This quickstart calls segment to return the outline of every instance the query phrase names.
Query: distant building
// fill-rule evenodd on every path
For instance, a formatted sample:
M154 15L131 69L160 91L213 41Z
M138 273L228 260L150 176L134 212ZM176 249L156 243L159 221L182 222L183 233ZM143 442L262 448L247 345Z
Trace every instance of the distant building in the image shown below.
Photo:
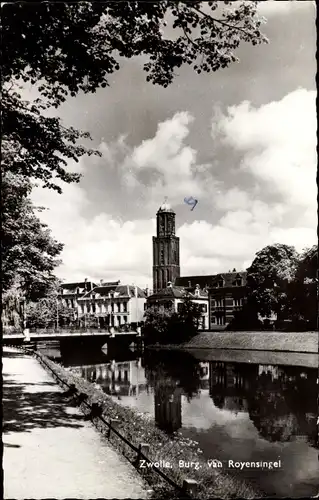
M202 288L208 290L209 316L209 330L224 330L234 317L235 313L243 308L246 300L246 280L247 272L237 272L234 268L233 272L224 273L212 275L194 276L180 277L176 279L176 286L193 287L196 282Z
M143 321L146 300L147 296L145 291L134 285L122 285L119 280L114 282L105 282L101 281L99 285L87 280L80 283L66 283L61 286L60 300L66 306L76 310L76 317L82 326L86 326L89 321L95 320L101 328L110 327L123 327L126 325L137 324Z
M121 285L119 281L112 283L103 283L89 291L78 300L79 312L79 320L84 319L87 314L91 314L98 319L100 327L118 327L131 324L137 324L143 321L144 312L146 300L146 294L142 289L134 285Z
M65 306L74 309L78 309L78 299L84 296L88 292L98 285L87 279L81 282L75 282L65 283L61 284L60 289L59 298L63 306Z
M171 282L168 282L167 287L162 289L151 295L147 298L146 307L157 306L168 309L173 309L174 312L180 312L183 303L186 296L190 297L193 303L200 305L201 311L201 317L199 327L199 329L207 330L209 327L208 304L208 296L207 291L201 290L198 285L193 288L186 288L173 285Z
M153 289L154 293L166 287L168 282L174 282L176 278L180 275L179 242L179 238L175 236L175 214L168 204L164 203L159 209L156 215L156 237L153 237Z
M214 277L211 285L208 290L209 300L209 307L210 329L224 329L231 322L235 315L235 313L241 311L246 301L246 272L238 272L234 270L233 272L219 274Z

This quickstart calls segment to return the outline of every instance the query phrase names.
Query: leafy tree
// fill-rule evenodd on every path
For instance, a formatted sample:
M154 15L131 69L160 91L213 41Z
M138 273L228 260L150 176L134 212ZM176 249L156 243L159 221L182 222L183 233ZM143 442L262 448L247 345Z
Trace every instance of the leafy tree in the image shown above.
M191 297L188 295L186 295L181 304L181 308L177 316L177 322L176 326L181 332L182 341L185 341L193 337L197 332L199 324L199 320L201 317L201 312L200 305L192 301Z
M155 305L146 309L144 316L144 335L146 343L164 343L168 340L168 336L172 319L175 314L173 308L169 308L159 307Z
M201 316L200 306L192 301L190 297L186 295L181 304L181 309L177 314L172 307L166 308L160 305L155 305L147 309L144 316L145 320L144 330L145 342L165 344L183 343L191 339L197 332L199 319Z
M3 206L2 217L2 239L1 243L2 261L2 285L4 293L23 296L28 300L34 300L44 295L54 279L53 270L59 263L58 257L64 246L53 239L47 226L41 222L34 212L35 208L27 196L31 189L30 182L22 176L14 175L9 172L3 176L2 183Z
M2 55L2 132L3 166L14 173L39 180L45 187L62 190L55 182L56 177L67 182L78 181L79 176L65 169L67 159L76 160L86 152L92 155L92 151L76 144L79 139L88 138L88 134L63 126L59 118L48 116L47 110L51 107L58 107L69 95L74 96L79 92L89 93L108 85L108 76L118 70L123 59L141 55L145 61L143 67L149 82L167 87L176 75L176 70L185 64L190 64L197 73L219 70L238 60L234 52L242 42L249 42L255 45L267 41L260 30L261 22L256 13L257 1L240 3L224 2L228 8L223 10L219 1L204 2L196 1L179 2L166 0L161 2L54 2L29 3L21 2L4 4L2 8L2 42L5 49ZM35 86L40 96L31 103L22 99L19 85L24 82ZM173 31L173 37L165 28L166 24Z
M75 321L75 309L71 309L63 305L58 299L57 291L58 287L58 282L55 282L51 289L47 292L46 296L41 298L37 301L28 302L26 306L26 316L27 326L30 328L53 328L61 326L68 326Z
M294 279L298 262L298 254L294 247L282 244L275 244L266 247L257 253L252 265L247 270L247 293L248 297L247 301L251 308L263 317L269 317L274 313L278 320L283 318L288 314L289 304L289 287Z
M318 306L318 299L317 295L318 291L318 280L317 276L318 268L318 246L314 244L314 246L305 250L300 257L297 267L295 277L290 286L290 313L295 325L301 327L303 323L305 328L316 328L317 324Z

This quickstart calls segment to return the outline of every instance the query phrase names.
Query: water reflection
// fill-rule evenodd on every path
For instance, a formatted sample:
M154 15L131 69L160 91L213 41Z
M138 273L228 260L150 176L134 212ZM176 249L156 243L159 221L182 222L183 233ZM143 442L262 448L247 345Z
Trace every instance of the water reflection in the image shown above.
M103 356L105 363L81 364L71 367L74 371L88 380L99 384L107 394L114 396L126 403L126 398L133 398L138 402L141 394L147 395L153 404L153 415L158 427L170 433L182 428L182 396L189 403L195 398L200 398L207 389L216 409L228 411L236 415L241 412L249 415L260 436L270 442L286 442L303 437L313 446L318 446L316 422L316 370L311 368L269 365L255 365L248 363L200 362L187 353L163 352L147 352L143 358L131 353L134 359L123 361L109 360L107 354Z
M286 467L269 475L265 472L255 471L238 472L270 495L287 496L309 496L315 494L318 486L318 440L316 422L317 409L316 400L316 387L317 370L313 368L284 365L270 365L213 361L204 362L184 352L171 352L149 351L145 353L122 352L118 354L100 352L95 354L84 352L62 359L63 364L87 379L98 384L121 404L136 408L154 419L158 427L169 433L179 430L186 436L199 442L205 458L215 456L226 463L229 459L246 461L275 460L280 456Z

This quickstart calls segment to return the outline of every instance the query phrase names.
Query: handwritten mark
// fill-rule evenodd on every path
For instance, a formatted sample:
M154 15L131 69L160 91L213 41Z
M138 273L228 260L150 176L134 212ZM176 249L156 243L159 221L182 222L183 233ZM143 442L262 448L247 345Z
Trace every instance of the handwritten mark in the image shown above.
M184 201L185 203L191 206L192 206L191 211L193 211L195 207L198 202L199 201L193 198L194 197L190 197L186 198L185 196Z

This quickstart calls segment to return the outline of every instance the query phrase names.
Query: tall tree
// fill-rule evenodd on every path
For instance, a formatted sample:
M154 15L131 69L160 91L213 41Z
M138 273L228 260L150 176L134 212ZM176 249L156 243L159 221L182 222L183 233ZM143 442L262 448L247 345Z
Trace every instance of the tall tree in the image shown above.
M288 311L289 305L289 287L295 277L298 261L298 254L294 247L282 244L275 244L266 247L257 253L252 265L247 270L247 286L248 304L263 317L269 317L275 314L278 320L283 318Z
M13 293L22 295L29 300L43 296L54 279L53 271L60 262L58 257L62 250L63 245L54 240L49 229L35 214L35 209L28 197L31 187L30 182L22 176L18 176L8 172L3 176L2 183L3 208L2 213L2 236L1 243L2 265L2 286L4 297L9 296Z

